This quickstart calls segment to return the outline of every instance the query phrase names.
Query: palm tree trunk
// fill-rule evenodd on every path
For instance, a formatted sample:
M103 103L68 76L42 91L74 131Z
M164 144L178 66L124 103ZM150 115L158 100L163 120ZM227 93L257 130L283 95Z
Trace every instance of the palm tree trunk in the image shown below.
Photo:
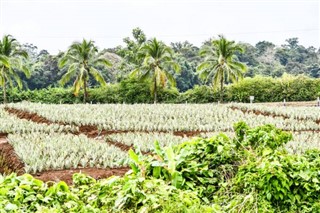
M87 95L87 83L85 79L84 84L84 94L83 103L86 103Z
M224 80L223 75L220 81L220 101L222 104L223 100L223 85L224 87L223 83L224 85Z
M157 87L156 80L155 78L154 85L154 104L158 103L157 102Z
M5 105L7 102L6 88L6 82L4 77L3 82L3 101Z

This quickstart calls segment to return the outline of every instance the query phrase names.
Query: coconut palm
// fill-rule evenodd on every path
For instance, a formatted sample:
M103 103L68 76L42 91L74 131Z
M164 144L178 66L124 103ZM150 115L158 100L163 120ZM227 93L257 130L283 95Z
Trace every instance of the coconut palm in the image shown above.
M59 63L59 68L68 67L67 71L62 77L60 81L61 84L64 85L71 80L74 76L76 76L75 80L73 84L73 91L76 97L83 86L84 92L83 101L85 104L87 97L87 89L88 85L89 75L93 76L99 84L105 87L106 83L101 73L94 66L102 65L108 67L112 66L110 62L101 54L98 53L98 50L93 41L88 41L84 39L82 43L78 42L74 42L69 48L68 50L60 60Z
M3 90L3 100L5 104L7 102L6 91L6 86L8 82L12 87L14 82L16 82L19 88L22 88L22 82L19 75L18 75L17 71L22 71L29 79L30 75L30 71L27 66L24 62L29 57L26 51L22 50L20 44L12 36L8 35L4 35L0 43L0 85Z
M135 76L138 75L141 81L148 80L146 79L151 79L152 83L150 88L154 98L154 103L157 103L157 91L158 87L165 87L167 79L171 84L173 86L177 85L173 76L168 70L172 69L176 72L180 72L180 68L179 64L173 61L173 52L171 48L167 46L162 42L155 39L155 38L146 42L140 49L138 53L138 57L142 58L142 64L137 68L131 72L131 76Z
M238 61L235 55L237 51L243 52L243 49L233 41L228 41L224 36L219 36L219 39L212 41L210 46L205 45L200 51L200 55L204 57L204 61L197 68L198 73L199 71L200 78L204 79L205 81L212 80L213 87L216 88L220 85L220 101L223 102L223 89L225 81L237 82L238 80L243 78L243 74L247 69L246 65Z

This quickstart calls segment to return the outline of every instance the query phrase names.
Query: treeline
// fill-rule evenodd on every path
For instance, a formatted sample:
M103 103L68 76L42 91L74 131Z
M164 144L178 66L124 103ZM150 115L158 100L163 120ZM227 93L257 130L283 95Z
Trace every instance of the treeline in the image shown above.
M309 77L320 78L320 50L313 47L305 47L299 44L298 38L288 38L283 45L278 46L268 41L262 41L254 45L246 43L238 43L245 51L235 53L239 61L245 63L248 67L248 71L243 75L246 77L253 77L258 75L274 77L280 77L285 73L295 75L304 74ZM124 79L132 70L138 62L137 55L138 50L147 39L147 37L141 29L137 28L133 30L132 38L128 37L124 38L124 45L106 49L102 49L101 53L114 65L110 68L98 67L107 82L112 83L118 83ZM24 44L23 48L29 53L30 63L34 65L30 78L28 79L21 75L24 83L24 87L32 90L59 86L59 81L63 75L67 72L67 68L59 69L58 62L63 56L62 52L56 55L51 55L47 50L40 50L35 46L31 44ZM183 42L179 42L171 43L170 46L174 52L173 59L181 66L181 73L172 73L177 83L177 87L180 92L184 92L192 88L196 85L205 85L210 83L202 81L197 74L196 69L199 64L203 61L199 54L200 47L194 45L187 41ZM91 78L89 86L93 87L98 84ZM208 45L212 39L203 42L204 45Z
M252 78L248 77L238 83L229 85L225 87L224 96L224 100L228 102L249 102L249 96L255 96L255 102L279 102L284 100L289 101L305 101L316 100L320 95L320 79L315 79L301 75L295 76L285 74L282 78L277 78L258 76ZM110 84L106 87L102 88L91 88L88 92L88 102L97 103L126 103L130 104L139 103L152 103L154 98L150 95L149 82L141 82L135 79L128 79L114 84ZM25 90L21 91L15 88L8 91L8 101L13 102L26 101L56 104L63 103L82 103L82 94L76 97L72 94L71 89L57 88L50 88L31 90ZM206 103L219 102L220 92L212 90L212 87L204 85L198 85L187 91L180 94L177 88L159 88L158 93L158 102L163 103ZM2 93L0 90L0 101L2 101Z
M221 102L228 101L246 102L252 94L258 102L280 101L284 99L289 101L312 100L319 96L319 92L316 78L320 78L320 49L300 45L297 38L286 39L286 44L278 46L266 41L258 42L255 46L245 43L238 43L228 40L222 35L208 40L199 48L186 41L173 43L169 46L154 38L147 38L141 29L137 28L132 30L133 38L124 38L125 45L109 49L99 50L92 40L72 43L67 50L56 55L52 55L46 50L38 51L37 47L31 44L22 45L10 35L5 35L0 42L0 86L3 97L3 102L12 101L29 100L50 103L75 103L82 99L83 102L118 103L149 103L153 102L178 103L202 103L218 101L218 95ZM64 86L69 87L73 86L73 90L63 89ZM11 88L23 88L23 91ZM240 81L245 77L246 81ZM11 90L7 91L10 85Z

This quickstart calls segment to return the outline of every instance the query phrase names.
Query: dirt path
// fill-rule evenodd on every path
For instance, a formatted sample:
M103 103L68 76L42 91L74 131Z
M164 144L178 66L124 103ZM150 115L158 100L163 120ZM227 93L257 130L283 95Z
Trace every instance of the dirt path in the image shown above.
M256 115L261 115L271 117L279 117L284 119L288 119L291 117L284 115L277 115L273 113L269 112L263 112L258 110L252 109L254 110L243 109L236 107L233 106L229 108L233 110L237 110L241 111L246 114L247 113L254 113ZM294 117L295 120L304 121L310 120L311 119L295 118ZM320 120L313 120L315 123L320 124Z
M317 101L302 101L298 102L286 102L286 106L303 107L317 107ZM258 105L273 106L284 106L284 103L282 102L264 102L260 103L254 103Z

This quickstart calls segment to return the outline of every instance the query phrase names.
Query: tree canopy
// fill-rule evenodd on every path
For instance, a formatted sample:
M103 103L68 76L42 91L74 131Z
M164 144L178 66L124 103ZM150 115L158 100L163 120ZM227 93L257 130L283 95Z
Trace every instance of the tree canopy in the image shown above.
M255 44L250 44L243 42L236 43L243 51L235 51L234 54L238 61L247 65L247 71L243 77L265 76L276 77L280 77L285 73L297 76L301 74L309 77L316 78L320 78L320 49L313 47L306 47L300 44L298 38L289 38L281 45L276 45L269 41L260 41ZM134 28L131 36L124 37L122 45L114 47L102 47L102 50L93 54L95 59L97 57L105 58L113 64L112 68L108 67L101 63L90 66L98 71L105 81L112 83L119 83L128 78L130 72L138 68L142 68L144 62L145 56L141 56L141 49L149 42L148 37L140 28ZM19 51L28 53L29 57L27 61L21 54L18 58L24 66L32 65L33 69L30 79L18 72L17 74L21 80L19 83L13 81L13 86L19 85L32 90L59 86L60 79L68 73L71 62L64 66L58 66L60 61L68 54L76 52L68 50L52 56L48 51L38 49L35 45L27 43L22 45L17 45ZM206 85L212 82L206 82L201 80L196 70L197 67L201 64L203 59L200 54L200 48L202 52L204 46L211 46L212 39L208 39L204 42L202 47L198 47L188 41L180 41L172 42L166 46L171 48L170 58L180 66L180 72L176 72L171 68L166 70L168 74L172 76L176 83L176 87L180 92L184 92L197 86ZM91 88L98 86L100 82L95 80L94 76L89 74L87 78L87 83L86 87ZM72 86L72 82L76 80L77 74L70 76L70 81L65 81L67 86ZM23 71L21 66L19 70L16 66L13 71ZM14 80L12 74L10 79ZM94 50L98 48L94 45ZM8 80L5 84L10 84Z
M98 50L93 41L88 41L84 39L81 43L75 42L70 46L68 50L59 61L59 67L62 68L66 66L68 69L66 73L62 77L60 81L61 84L64 85L71 80L72 77L76 76L73 84L74 94L77 95L82 86L84 90L84 97L83 101L86 102L87 94L87 89L88 85L89 75L92 75L98 83L105 87L106 83L102 75L95 67L99 65L108 66L108 67L112 66L110 62L102 55L98 54Z

